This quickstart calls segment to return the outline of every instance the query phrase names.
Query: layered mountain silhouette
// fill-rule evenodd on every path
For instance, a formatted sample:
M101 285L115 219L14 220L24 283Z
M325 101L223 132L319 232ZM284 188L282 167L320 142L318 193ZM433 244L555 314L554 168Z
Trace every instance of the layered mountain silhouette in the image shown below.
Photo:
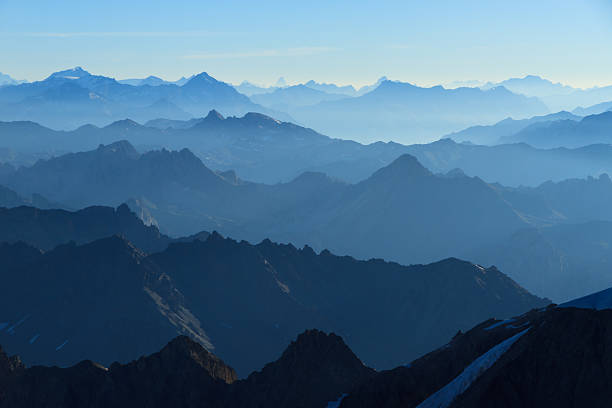
M192 116L200 115L214 108L228 114L243 114L249 111L259 111L283 116L278 112L272 112L255 104L232 87L211 77L206 73L195 75L182 85L172 84L163 84L134 86L118 82L111 78L91 74L79 67L54 73L44 80L30 83L6 86L0 88L0 105L2 109L0 120L26 120L39 122L53 128L68 129L89 123L97 125L104 125L127 116L140 121L144 121L160 117L166 117L172 119L187 119Z
M612 141L612 112L609 111L596 115L587 116L578 121L574 120L561 120L552 122L529 126L512 135L502 137L500 141L503 143L519 143L523 142L535 147L546 148L563 146L568 148L597 144L610 144Z
M612 110L612 101L607 101L584 108L583 107L579 107L573 110L573 113L583 116L591 115L595 115Z
M102 128L87 125L70 132L58 132L31 122L0 122L1 142L6 150L4 162L10 163L15 167L32 165L38 159L46 159L70 152L94 149L101 144L109 144L126 139L140 151L164 148L175 150L188 148L209 167L218 171L235 170L240 178L252 181L270 183L287 182L306 171L324 172L332 177L349 182L360 182L404 153L413 155L434 173L445 173L459 167L468 175L477 176L488 182L498 182L510 186L537 185L549 180L558 181L569 178L597 176L604 172L612 173L612 153L608 145L593 145L572 149L563 148L541 149L520 143L492 146L477 146L454 142L448 138L424 145L406 145L378 142L366 146L352 141L329 138L312 130L256 113L250 113L240 118L232 117L225 118L218 111L212 111L205 117L182 121L163 119L151 120L145 127L131 120L122 120ZM572 118L570 114L559 113L548 117L534 118L524 121L505 120L492 127L468 129L457 137L462 139L481 132L484 138L504 136L506 131L524 126L537 136L540 129L545 133L553 118ZM599 137L590 138L574 132L568 136L568 144L579 146L592 142L606 142L607 122L594 120ZM11 172L12 168L6 164L0 174ZM529 164L517 168L517 160ZM545 139L555 144L555 136ZM558 139L558 145L564 145L563 140Z
M306 85L296 85L283 88L279 88L271 92L253 95L251 96L251 100L256 103L274 110L288 112L294 108L313 105L325 101L332 101L347 98L346 94L330 93L312 88Z
M84 361L69 368L45 367L24 367L16 357L8 357L0 348L0 407L24 406L77 408L86 405L92 407L126 407L137 406L160 407L176 406L187 407L259 407L263 406L316 408L336 399L373 375L374 371L364 366L338 336L309 329L291 343L279 359L269 364L260 372L255 372L244 380L237 380L234 370L197 343L184 336L175 338L158 352L125 364L114 363L108 369L91 361Z
M144 251L153 252L165 249L172 239L160 233L156 226L147 226L130 210L125 203L117 208L98 206L90 207L74 212L63 210L45 210L33 207L23 206L8 209L0 207L0 242L16 243L21 241L44 250L50 250L61 244L72 242L83 244L114 235L122 235Z
M512 139L515 134L537 123L538 125L532 128L537 129L543 126L548 126L552 121L565 120L579 121L581 117L565 111L556 113L542 116L536 116L528 119L516 120L511 118L507 118L493 125L480 125L467 128L458 132L451 133L445 137L460 143L467 142L474 144L485 145L491 145L502 144L506 141ZM564 146L561 142L553 147Z
M116 235L91 241L86 238L114 229L99 227L104 223L113 224L117 218L135 217L122 206L118 210L95 208L59 215L55 210L41 211L36 217L20 217L19 212L33 209L19 207L4 215L13 214L14 219L0 223L1 236L14 237L13 229L31 230L29 241L35 243L35 231L49 232L50 221L73 228L72 237L89 242L82 244L70 242L45 251L22 242L0 243L4 289L0 302L0 343L12 353L19 353L26 363L68 365L89 358L108 366L114 359L124 362L135 356L152 352L178 334L187 334L228 362L243 375L262 366L300 332L310 327L317 327L342 334L367 363L377 367L390 367L398 360L413 358L442 344L458 329L465 329L488 317L504 317L545 305L548 301L531 295L495 268L484 268L455 258L428 265L403 266L378 260L363 261L332 255L328 250L317 254L309 247L298 249L291 245L274 244L268 240L255 245L223 238L216 233L177 240L162 251L148 255L125 239ZM149 247L154 228L138 227L130 225L124 236L133 236ZM154 242L159 246L168 240L162 236ZM99 222L81 220L96 215ZM43 234L37 241L49 245Z
M376 257L408 264L457 257L473 260L485 265L496 265L534 293L558 301L582 295L609 283L606 264L606 222L612 222L612 185L608 176L545 183L537 187L512 188L486 182L458 171L436 176L406 154L360 183L347 184L318 173L307 172L288 183L269 185L244 182L233 173L214 173L186 149L180 152L156 151L140 154L125 142L99 147L94 151L63 156L12 173L5 181L22 195L39 194L76 209L98 203L114 207L126 202L139 218L173 236L188 236L203 231L218 230L226 235L255 242L268 238L301 246L306 244L318 251L325 249L365 259ZM84 242L62 223L53 224L57 228L60 241L44 241L48 236L27 224L18 233L12 232L11 239L29 239L28 232L35 231L43 241L28 241L47 249L68 239ZM148 252L165 248L169 238L154 239L145 234L135 243ZM99 228L87 237L100 238L99 232L125 234L124 229ZM590 258L582 256L586 245L592 245ZM449 146L470 147L449 141L440 141ZM485 160L486 151L476 149L477 156ZM575 240L582 245L561 245ZM423 147L422 156L432 158ZM500 147L489 147L489 153ZM599 242L592 236L602 236ZM115 210L105 209L111 215Z
M3 136L1 144L15 151L35 157L47 159L52 155L93 149L102 144L109 144L125 139L141 150L156 148L180 149L188 148L201 158L207 166L221 171L236 170L241 177L254 181L273 183L280 181L288 181L305 171L324 171L335 177L350 181L360 181L382 166L389 163L406 150L405 145L378 143L366 146L355 142L329 138L314 131L288 122L282 122L265 115L249 113L240 118L232 117L225 118L218 112L213 110L205 117L185 121L158 119L150 121L144 127L131 120L122 120L101 128L89 125L69 132L55 131L32 122L0 122L0 130ZM14 160L15 164L22 165L24 161ZM35 160L29 159L29 166ZM10 155L6 161L11 162Z
M26 81L21 80L17 80L11 77L10 75L6 74L0 72L0 87L3 86L10 85L14 85L25 82Z
M572 110L581 106L589 106L612 100L612 86L595 87L586 89L576 88L558 83L553 82L535 75L528 75L522 78L512 78L496 83L488 83L482 86L482 89L490 89L495 87L502 86L515 93L533 97L537 97L541 100L553 111L564 110ZM578 109L572 113L581 115L585 115Z
M612 148L607 144L591 145L572 149L564 148L542 149L535 148L524 143L519 143L491 146L486 146L457 143L449 139L443 139L432 143L423 145L413 145L409 147L408 153L417 157L422 164L435 173L445 173L456 168L463 170L467 175L479 177L488 182L495 183L500 183L507 186L536 186L548 181L553 181L557 182L573 178L597 177L603 173L612 173L612 168L607 164L612 156Z
M609 359L607 347L612 314L610 310L593 310L564 307L536 311L504 321L486 321L464 334L459 334L445 347L414 361L408 366L380 373L348 394L339 407L363 407L370 406L393 407L474 407L491 405L506 407L539 406L605 406L611 397L608 385L610 381L609 374L601 362Z
M43 254L22 243L0 245L1 258L14 260L1 273L5 283L1 299L3 330L0 335L7 350L18 350L28 363L62 365L72 364L88 356L109 365L114 359L126 361L134 357L157 349L178 333L191 335L212 350L212 346L198 320L188 311L183 297L166 274L147 260L142 252L124 239L114 236L79 246L73 243L65 244Z
M8 208L22 206L31 206L42 209L60 208L64 208L64 206L58 203L51 202L39 194L33 194L28 198L22 196L7 187L0 185L0 207L5 207ZM11 174L15 169L7 169L5 175Z
M503 240L491 244L469 255L473 259L486 264L492 262L535 294L550 297L553 301L560 302L612 285L612 275L609 268L610 251L609 247L612 240L612 223L608 221L591 221L577 224L565 224L524 229Z
M108 368L87 360L68 368L46 367L26 367L17 356L10 357L0 348L0 406L77 407L86 404L93 407L145 405L149 406L222 407L256 407L272 405L279 407L305 407L336 406L343 408L360 407L475 407L492 404L505 407L542 406L605 406L610 398L609 374L604 363L609 359L607 346L612 319L609 290L559 306L536 309L505 320L487 319L464 333L460 331L444 346L410 362L390 370L375 372L363 364L339 336L310 329L299 335L276 360L241 381L230 366L185 336L174 339L158 352L126 364L114 363Z
M343 86L332 83L322 83L312 80L307 81L304 85L310 88L332 94L341 94L349 96L355 96L360 93L365 93L370 90L366 85L365 90L361 89L359 90L355 89L352 85L345 85ZM378 83L373 86L376 86L380 83Z
M119 142L88 152L71 154L38 163L30 168L21 168L5 180L8 186L23 194L38 193L76 208L98 204L117 206L133 198L140 201L137 213L146 210L158 221L161 229L174 235L189 235L202 230L219 230L231 236L257 241L267 238L300 245L309 244L319 250L328 249L361 257L379 257L408 263L427 262L460 254L469 249L505 236L526 224L495 190L478 178L437 176L427 170L411 155L402 156L364 181L353 185L341 183L314 173L306 173L289 183L270 185L246 183L236 185L211 171L189 151L153 151L139 155L128 142ZM375 236L386 236L385 240L370 240ZM439 197L453 197L447 201Z
M376 89L359 97L322 102L317 105L293 109L289 112L295 119L325 133L339 137L364 142L392 140L405 143L423 143L436 139L444 134L478 124L496 122L509 116L521 118L548 113L547 107L537 99L515 94L501 87L485 91L475 88L446 89L440 86L429 88L423 88L407 83L388 81L382 82Z
M571 221L580 222L609 218L606 202L596 198L605 194L608 178L548 184L532 189L514 189L488 184L479 179L459 173L436 175L427 170L413 156L404 155L360 183L346 184L317 173L305 173L288 183L269 185L241 182L235 177L214 173L188 150L174 151L161 150L140 154L127 142L119 142L87 152L71 154L40 162L29 168L21 168L5 178L5 183L25 196L35 193L76 208L99 204L116 207L126 202L144 219L157 221L164 232L177 236L194 234L202 230L218 230L228 235L256 242L268 238L300 245L307 244L318 250L327 249L365 258L378 257L409 263L433 261L445 257L462 255L482 245L500 240L527 226ZM482 158L483 164L494 161L495 155L486 158L486 154L502 148L464 146L447 140L438 142L457 161L455 146L472 153L468 158ZM427 147L422 145L419 156L433 160ZM225 126L225 119L207 119L205 126L213 126L211 122ZM517 155L534 149L514 145ZM579 203L578 197L594 197ZM278 123L272 121L271 128L276 130ZM262 127L271 122L264 118ZM524 156L522 161L529 162L529 156ZM371 240L374 235L385 239Z

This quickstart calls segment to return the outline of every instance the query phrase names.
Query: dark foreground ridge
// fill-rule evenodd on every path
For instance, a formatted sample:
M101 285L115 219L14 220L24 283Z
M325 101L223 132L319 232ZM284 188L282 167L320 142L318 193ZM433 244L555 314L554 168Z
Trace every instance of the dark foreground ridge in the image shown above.
M253 373L248 379L239 381L234 370L197 343L184 336L175 338L159 352L123 365L116 362L107 368L88 360L68 368L40 367L25 368L16 357L8 357L0 348L0 407L61 407L65 408L90 407L200 407L324 407L328 401L336 399L356 385L373 375L374 371L364 366L338 336L310 329L299 336L278 360L268 365L260 372Z
M288 346L280 358L242 380L238 380L234 370L186 336L177 337L159 352L126 364L115 363L107 368L87 360L69 368L47 367L25 367L17 357L8 357L0 348L0 407L64 407L186 407L252 408L261 407L361 407L514 407L537 406L574 407L604 407L612 398L611 349L607 346L612 340L612 310L579 309L569 306L533 310L523 315L502 321L489 319L464 334L460 332L445 346L410 363L388 371L377 372L363 365L339 336L309 329Z

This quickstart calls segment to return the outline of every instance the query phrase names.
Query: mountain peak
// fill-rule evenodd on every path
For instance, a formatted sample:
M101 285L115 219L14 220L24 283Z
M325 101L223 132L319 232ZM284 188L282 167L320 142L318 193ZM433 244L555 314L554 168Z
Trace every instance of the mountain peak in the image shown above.
M206 72L202 72L202 73L195 75L188 80L184 85L185 86L190 86L207 83L217 83L218 81L207 73Z
M106 145L99 145L96 151L100 153L105 153L122 154L130 158L135 158L139 157L139 154L130 142L126 140L122 140Z
M225 119L223 115L216 110L214 109L210 111L209 112L205 118L205 120L210 121L220 121Z
M356 385L361 383L371 377L376 372L365 366L349 348L340 337L334 334L327 334L318 330L307 330L288 346L279 359L274 362L268 364L259 372L252 373L241 385L246 393L261 399L266 404L252 404L259 406L324 406L324 401L335 401L344 393L348 393ZM285 390L290 399L279 400L278 389ZM304 393L304 390L317 389L317 393Z
M273 118L264 114L255 112L248 112L241 118L245 121L251 124L259 125L270 124L280 124L280 121Z
M237 380L236 372L232 368L228 366L220 359L208 351L199 343L184 335L175 338L168 343L159 353L162 361L172 362L173 364L180 363L186 359L193 361L200 367L207 371L213 378L224 382L230 384Z
M119 120L112 123L104 127L106 129L115 129L119 128L124 129L131 128L140 127L141 125L134 121L130 119L122 119L124 120Z
M63 78L64 79L78 79L86 77L91 76L91 74L79 66L73 68L52 73L47 79Z
M395 179L418 178L430 176L433 174L428 170L413 156L409 154L403 154L387 166L380 169L372 175L371 179Z
M279 87L283 87L287 86L287 83L284 77L280 77L276 82L274 86Z

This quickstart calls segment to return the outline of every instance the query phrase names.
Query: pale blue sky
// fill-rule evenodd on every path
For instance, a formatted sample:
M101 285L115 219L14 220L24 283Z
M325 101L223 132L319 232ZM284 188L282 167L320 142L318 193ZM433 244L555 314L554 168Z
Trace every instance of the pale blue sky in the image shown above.
M0 71L20 79L40 80L51 72L79 65L92 72L119 78L142 77L151 74L171 79L206 71L218 79L234 83L246 80L269 85L282 75L291 83L313 79L326 82L366 84L383 75L399 80L425 85L472 79L495 80L535 73L554 80L582 87L612 84L612 0L464 1L404 1L312 0L300 2L284 1L178 1L0 0Z

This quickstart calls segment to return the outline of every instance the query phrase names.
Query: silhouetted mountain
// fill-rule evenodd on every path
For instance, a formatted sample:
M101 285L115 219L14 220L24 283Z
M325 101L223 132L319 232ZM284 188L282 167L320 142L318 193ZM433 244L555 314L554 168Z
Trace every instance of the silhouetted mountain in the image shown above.
M603 102L586 108L580 107L573 110L573 113L583 116L592 115L597 115L612 110L612 100L607 102Z
M119 80L117 82L124 84L135 86L141 86L145 85L154 86L175 84L181 87L185 83L192 78L187 78L183 77L176 81L167 81L161 78L154 76L149 76L145 78L135 78Z
M350 141L329 138L309 129L258 114L247 114L241 118L231 117L225 119L214 109L207 117L183 121L160 119L147 122L147 126L141 126L132 121L122 120L102 128L87 126L68 132L54 131L31 122L0 122L0 131L4 135L5 145L17 151L40 156L40 152L47 152L43 158L68 152L94 149L100 144L109 144L121 140L127 140L142 150L154 148L182 149L187 147L202 159L207 166L222 171L235 170L240 177L255 181L271 183L291 180L305 171L323 171L334 177L350 181L361 181L382 166L389 163L403 153L407 147L392 143L377 143L366 146Z
M405 267L380 261L357 261L351 258L333 256L327 250L317 256L309 247L299 250L291 245L276 245L267 240L255 246L218 237L214 234L206 241L170 246L167 251L153 255L149 258L172 276L178 287L190 301L190 307L207 326L207 331L216 346L216 353L242 372L259 367L290 339L305 328L315 326L340 333L366 362L377 367L389 367L396 361L418 355L440 344L460 328L466 329L484 315L507 315L512 310L525 310L533 305L547 303L533 297L495 269L484 269L467 262L451 259L430 265ZM255 355L243 347L246 337L251 344L257 344L259 352ZM228 293L232 293L235 301L230 308L223 300ZM447 299L442 304L434 299ZM433 325L430 316L437 316Z
M535 97L543 97L559 95L566 95L576 91L576 88L558 83L554 83L551 81L536 75L527 75L522 78L511 78L500 82L494 83L490 82L480 87L484 89L491 89L497 87L502 86L514 93Z
M495 122L509 116L520 118L547 113L548 109L537 99L514 94L501 87L485 91L475 88L444 89L440 86L429 88L422 88L407 83L383 81L376 89L359 97L324 102L311 106L291 109L289 113L301 123L306 123L320 131L339 137L361 141L393 140L405 143L427 142L437 138L444 134L478 124Z
M284 119L289 119L286 115L266 109L251 102L246 96L239 93L231 86L219 81L204 73L192 77L182 85L170 84L143 85L135 86L121 83L111 78L93 75L79 67L54 73L43 81L2 87L0 91L1 120L33 120L52 127L64 129L76 127L88 123L102 125L127 116L143 121L161 117L172 119L186 119L192 116L200 115L214 108L228 114L243 114L249 111L258 111L275 115Z
M0 72L0 88L1 86L10 85L15 85L17 84L27 82L22 80L17 80L6 74Z
M465 329L490 316L506 317L548 303L531 295L495 268L486 269L468 262L451 259L428 265L403 266L378 260L358 261L349 257L338 257L325 250L319 256L309 247L299 250L291 245L280 245L265 241L257 245L225 239L215 233L207 237L189 237L190 242L173 243L164 251L147 256L125 241L115 236L80 246L65 244L45 253L21 243L0 244L1 277L7 288L0 300L0 322L7 322L0 333L0 341L10 352L20 354L27 363L72 364L84 358L93 358L105 365L114 359L122 361L152 350L178 333L190 335L244 374L261 367L300 332L310 327L317 327L342 334L366 362L377 367L391 367L397 361L415 357L442 344L458 329Z
M21 196L14 191L1 185L0 186L0 212L4 210L1 207L9 208L23 206L31 206L43 209L60 208L64 208L64 206L58 203L54 203L50 202L39 194L32 194L29 199ZM12 170L5 175L7 176L12 174Z
M487 89L502 86L515 93L539 98L553 111L566 110L571 111L580 106L589 106L612 100L612 86L597 87L585 89L576 88L558 83L554 83L538 76L528 75L522 78L513 78L497 83L488 83L481 87ZM579 115L585 115L601 112L581 113L578 109L572 112Z
M247 379L236 382L230 391L229 405L233 407L259 407L263 406L286 407L324 407L327 402L335 400L352 389L356 385L361 383L374 375L375 371L365 366L348 347L338 335L326 334L318 330L307 330L292 342L277 361L267 364L261 371L251 374Z
M274 86L268 87L259 86L251 83L247 81L244 81L238 85L233 85L234 88L239 92L250 97L254 95L262 94L271 92L279 88Z
M443 139L436 142L424 145L413 145L407 147L407 153L413 155L426 167L435 173L445 173L456 168L460 168L467 174L471 176L477 176L488 182L497 182L507 186L536 186L547 181L560 181L571 178L584 178L590 176L597 177L603 173L612 173L612 169L609 163L612 156L612 146L605 144L593 145L572 149L565 148L543 149L535 148L523 143L491 146L486 146L456 143L449 139Z
M499 242L495 242L467 255L478 261L486 264L493 263L514 279L533 293L551 298L558 303L612 285L612 277L609 272L610 246L612 242L612 223L608 221L591 221L578 224L563 224L522 230Z
M567 112L563 111L558 113L542 116L536 116L528 119L516 120L509 118L503 120L493 125L485 126L481 125L468 128L445 136L444 138L450 138L459 143L466 142L483 145L491 145L502 144L514 135L533 124L537 123L539 124L536 128L547 125L552 121L567 120L577 121L582 118ZM558 147L564 145L561 143L553 147ZM542 122L546 123L543 126Z
M306 87L331 94L340 94L350 96L356 96L358 92L352 85L339 86L335 84L331 83L319 83L312 80L310 80L304 84Z
M260 372L252 374L247 380L237 381L234 371L222 361L185 336L173 340L159 352L124 365L116 363L107 368L91 361L84 361L70 368L44 367L25 368L16 357L10 358L0 350L0 407L33 406L44 408L61 406L65 408L90 407L131 407L136 406L159 407L215 407L219 408L272 406L282 408L316 408L325 406L328 401L335 399L372 375L374 371L364 366L337 335L325 334L316 330L309 330L302 334L292 343L278 360L269 364Z
M187 148L179 152L161 151L153 151L139 155L130 143L123 141L104 146L100 145L97 150L80 153L72 153L56 159L42 160L31 167L18 169L7 181L9 186L19 186L19 192L36 192L48 197L63 197L76 208L97 204L117 206L130 198L139 198L146 196L153 200L158 196L180 203L180 195L190 194L185 188L211 192L222 187L226 184L220 177L206 167Z
M248 183L236 184L221 177L210 170L187 149L177 152L153 151L140 155L126 142L118 142L89 152L70 154L46 161L40 161L32 167L19 169L4 181L21 194L36 192L76 208L97 204L117 206L131 199L140 200L163 230L175 235L188 235L203 230L219 230L229 235L256 241L266 238L298 244L310 244L320 251L324 248L361 257L378 257L405 262L428 262L457 254L512 233L526 224L491 187L478 178L462 177L453 179L433 175L410 156L404 155L363 182L353 185L339 183L324 177L299 177L292 182L273 186ZM275 129L279 124L273 120L259 115L247 116L243 119L257 123L255 127ZM197 126L225 125L225 120L211 118ZM371 236L383 236L388 238L370 243Z
M559 181L564 179L599 175L604 172L612 173L612 151L608 145L598 145L575 149L538 149L522 144L491 146L478 146L454 143L448 139L424 145L405 145L381 142L365 145L350 141L329 138L309 129L256 114L246 115L241 118L230 117L225 119L216 111L211 111L207 117L187 121L157 120L148 123L149 127L125 120L102 128L87 126L68 132L57 132L31 122L0 122L0 131L4 137L0 144L22 154L22 159L8 152L6 161L18 165L31 165L34 158L47 158L71 151L91 150L102 144L109 144L121 140L128 140L141 151L164 148L180 150L187 147L211 168L220 171L234 170L240 178L252 181L270 183L289 181L306 171L322 172L336 178L350 182L362 181L378 169L389 164L402 154L410 153L434 173L444 173L460 167L466 174L479 177L488 182L499 182L505 185L537 185L549 180ZM503 121L496 126L480 129L486 134L489 130L495 133L507 124L512 127L521 121ZM517 160L526 165L516 167Z
M74 407L133 406L236 407L307 407L338 406L342 408L365 407L477 407L490 405L506 407L542 406L605 406L612 396L609 385L612 381L604 363L610 359L608 348L612 318L609 290L562 306L538 309L506 320L487 319L465 333L459 332L444 346L407 364L388 371L376 372L365 367L338 336L310 330L300 335L285 351L279 359L243 380L237 380L233 370L222 361L185 337L176 338L159 352L124 365L116 363L107 369L89 360L69 368L45 367L26 368L17 357L9 357L0 349L0 406Z
M353 185L342 183L316 173L306 173L289 183L270 185L247 183L212 172L187 149L180 152L154 151L140 155L125 141L83 153L71 154L39 163L32 167L18 170L4 181L21 194L39 193L50 199L78 208L98 203L115 206L128 201L137 213L174 235L189 235L204 230L218 230L232 236L257 241L267 238L300 245L307 244L320 251L324 248L364 258L381 257L406 263L431 261L450 256L460 256L482 245L500 240L527 226L568 221L581 222L607 218L606 178L546 185L533 189L513 189L489 185L479 179L456 173L453 177L433 175L410 156L403 156L364 181ZM444 167L456 168L458 158L463 165L480 159L480 169L496 159L500 169L504 166L503 160L491 153L514 150L505 165L510 168L510 157L517 159L521 153L542 152L522 145L486 147L460 145L447 140L436 143L448 147L451 160ZM271 138L279 128L291 126L257 115L231 120L211 115L197 126L221 129L236 127L259 128ZM439 160L427 151L437 144L411 147L420 149L419 156ZM521 159L526 163L542 156L524 154ZM476 154L463 158L459 153L471 150ZM575 151L559 150L549 152L564 155ZM577 197L590 198L577 203ZM367 237L385 237L372 241Z
M131 407L136 406L159 407L223 407L229 385L237 379L234 371L200 345L185 337L178 337L166 345L161 351L126 364L114 363L108 368L88 360L68 368L48 367L37 366L26 369L14 363L10 367L16 366L4 378L0 375L0 407L28 406L76 408L85 406L94 407ZM0 350L0 373L2 369L2 359L8 359Z
M325 101L332 101L347 98L347 95L341 94L328 93L323 91L314 89L306 85L296 85L288 87L279 88L271 92L253 95L250 97L254 102L274 110L283 111L289 111L294 108L313 105Z
M583 222L591 220L607 220L612 221L612 182L609 176L604 173L597 178L589 177L585 179L570 179L559 182L546 182L537 187L507 188L496 186L501 195L518 211L523 215L542 224L548 224L561 221L575 222Z
M117 208L96 206L73 212L62 210L42 210L38 208L22 206L10 209L0 208L0 242L8 242L12 243L22 241L41 249L48 250L57 246L71 241L82 244L114 235L122 235L144 251L151 252L163 250L172 240L159 232L155 226L147 226L124 204Z
M3 293L0 299L2 314L1 320L6 328L0 334L0 340L7 350L17 350L28 363L61 365L72 364L85 358L92 358L107 365L114 361L128 361L136 356L153 351L178 334L189 334L211 350L213 348L199 322L185 305L183 296L174 286L170 277L146 259L145 255L126 241L115 236L79 246L73 243L59 246L48 252L34 256L30 254L2 269ZM12 253L24 243L0 244L1 259Z
M503 143L512 143L523 142L535 147L544 148L558 147L562 146L571 148L596 144L608 144L612 143L612 112L606 112L596 115L587 116L578 121L574 120L561 120L550 122L536 124L528 126L514 134L503 137L499 140Z
M610 359L607 346L612 320L611 310L595 311L568 307L534 311L502 322L486 321L464 334L459 333L448 345L405 366L377 374L369 381L351 391L342 401L341 408L362 407L472 407L489 406L504 407L549 406L571 407L578 406L605 406L612 396L609 385L612 380L605 366L600 363Z

